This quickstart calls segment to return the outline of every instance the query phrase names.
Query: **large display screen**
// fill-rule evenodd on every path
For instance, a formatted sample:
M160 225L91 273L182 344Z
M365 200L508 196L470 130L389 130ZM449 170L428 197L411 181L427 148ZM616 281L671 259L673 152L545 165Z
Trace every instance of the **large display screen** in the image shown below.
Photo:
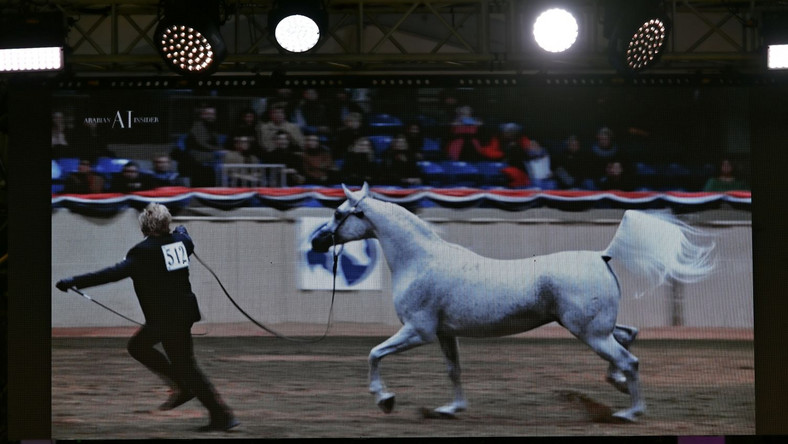
M47 267L21 312L44 306L49 313L26 326L30 331L45 323L47 412L52 439L195 438L210 415L198 398L171 410L158 410L171 386L127 353L127 342L149 318L138 302L140 276L63 293L54 286L58 280L111 267L143 240L137 216L151 202L164 204L173 216L172 228L183 224L196 245L189 264L190 280L202 317L191 329L196 364L241 423L223 438L285 438L453 436L629 436L752 435L771 420L760 408L756 379L772 365L755 359L760 338L759 293L754 207L760 202L758 156L787 135L772 110L788 104L786 88L768 81L669 76L635 80L604 76L352 77L233 77L205 80L106 78L47 82L45 88L19 88L40 99L15 144L27 143L34 158L17 160L44 175L42 164L51 164L51 177L20 194L20 199L45 200L29 208L46 212L23 230L50 229L50 239L35 239ZM711 250L713 268L692 282L674 278L654 287L627 266L667 246L675 226L630 223L648 214L669 215L689 229L687 239ZM325 224L342 219L368 230L344 246L318 252L311 242ZM439 238L428 260L413 268L419 254L403 254L426 230ZM476 327L463 330L453 321L456 299L478 297L467 314ZM425 291L402 275L400 262L419 271ZM462 377L449 360L454 336L458 338ZM371 194L345 215L347 194L358 200L366 183ZM434 303L432 330L413 320ZM627 229L636 241L617 250L609 245ZM378 394L374 370L381 349L380 375L387 388ZM390 229L408 245L375 240ZM492 322L487 311L503 306L513 311ZM402 302L415 292L420 299L412 305ZM31 106L17 95L11 105Z

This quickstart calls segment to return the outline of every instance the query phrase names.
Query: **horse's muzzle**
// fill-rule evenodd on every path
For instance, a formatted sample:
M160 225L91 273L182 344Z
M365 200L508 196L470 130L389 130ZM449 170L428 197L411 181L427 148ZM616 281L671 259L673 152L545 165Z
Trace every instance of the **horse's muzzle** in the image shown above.
M312 249L314 252L323 253L328 252L330 247L333 245L332 234L329 230L321 230L314 235L311 242L312 244Z

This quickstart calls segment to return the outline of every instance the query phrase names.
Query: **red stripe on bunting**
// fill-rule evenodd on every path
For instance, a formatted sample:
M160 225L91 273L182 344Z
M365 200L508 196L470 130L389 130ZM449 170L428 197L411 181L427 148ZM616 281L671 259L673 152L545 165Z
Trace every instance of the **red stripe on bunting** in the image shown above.
M664 199L688 204L709 202L716 200L724 200L742 203L750 203L751 191L707 192L669 192L571 191L513 190L505 189L483 190L468 188L431 189L431 188L416 189L372 188L376 195L396 199L406 198L413 195L431 199L435 201L474 198L505 202L527 201L539 197L550 200L579 201L604 198L622 202L642 201L652 199ZM164 187L158 189L127 194L115 193L85 194L52 194L52 202L72 201L104 203L116 202L135 197L156 199L167 198L187 198L196 194L205 199L215 196L219 199L231 197L241 197L245 194L255 194L261 197L273 199L296 199L310 197L324 198L330 200L345 199L344 191L338 188L206 188Z

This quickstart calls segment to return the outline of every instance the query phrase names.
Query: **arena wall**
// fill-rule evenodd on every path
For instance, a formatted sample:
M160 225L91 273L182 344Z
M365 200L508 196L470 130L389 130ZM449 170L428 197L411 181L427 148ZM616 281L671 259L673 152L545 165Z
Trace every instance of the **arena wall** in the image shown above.
M212 268L235 301L259 321L273 325L285 323L326 324L331 297L331 290L298 290L297 222L302 217L331 217L333 210L326 208L303 208L284 212L268 208L245 208L227 211L204 208L177 214L173 225L184 224L195 241L197 255ZM681 218L714 234L717 245L717 272L700 284L664 286L639 298L634 297L639 283L616 266L623 292L619 321L641 327L675 326L753 328L752 230L750 212L730 209L716 209L686 214ZM601 209L579 212L567 212L544 208L515 212L481 208L465 209L428 208L419 210L418 215L432 223L445 240L460 244L483 255L502 259L528 257L562 250L603 249L613 236L624 210ZM97 327L130 326L129 322L83 299L74 292L63 294L54 285L59 278L96 270L120 261L131 246L142 240L137 221L138 210L127 209L111 217L91 217L56 208L52 214L52 327ZM391 283L388 271L384 266L381 289L337 292L333 316L334 322L355 322L397 326L399 322L391 302ZM215 279L203 265L193 259L191 268L193 288L198 298L205 323L238 323L247 321L225 296ZM137 320L143 319L129 279L86 290L87 294L118 311Z

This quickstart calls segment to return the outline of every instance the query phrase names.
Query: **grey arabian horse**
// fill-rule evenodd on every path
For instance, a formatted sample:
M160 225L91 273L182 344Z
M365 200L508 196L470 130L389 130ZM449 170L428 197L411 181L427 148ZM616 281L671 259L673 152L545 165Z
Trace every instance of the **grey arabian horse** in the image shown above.
M704 278L713 268L711 257L713 243L692 243L689 236L698 231L667 214L656 214L627 210L609 246L604 251L569 251L515 260L499 260L483 257L463 247L446 242L421 219L398 205L374 199L366 182L359 191L353 192L343 185L347 199L336 211L333 219L322 226L312 238L313 251L326 252L334 245L367 238L378 238L391 272L394 307L403 326L397 333L371 350L369 357L369 389L384 412L392 412L396 395L385 388L380 376L379 364L383 357L438 340L445 357L454 393L453 402L433 410L437 415L451 417L468 407L460 380L458 337L496 337L527 331L554 321L563 326L609 363L606 380L630 396L632 406L613 415L620 420L633 421L646 411L638 380L638 359L628 350L637 333L637 328L616 324L621 290L616 276L608 263L611 259L620 262L630 270L649 279L652 288L671 280L691 283Z

